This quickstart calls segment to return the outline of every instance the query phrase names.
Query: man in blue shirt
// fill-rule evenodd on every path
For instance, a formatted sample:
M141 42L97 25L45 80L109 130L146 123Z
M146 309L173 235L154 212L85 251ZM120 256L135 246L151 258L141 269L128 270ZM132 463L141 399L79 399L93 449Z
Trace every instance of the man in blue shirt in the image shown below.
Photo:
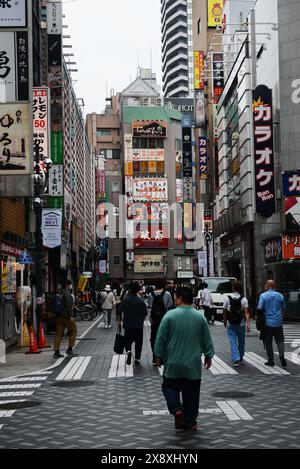
M265 320L265 340L268 362L264 365L274 367L273 338L274 337L278 350L281 362L283 367L288 366L284 356L284 344L283 321L284 299L283 295L275 291L275 280L268 280L265 287L266 291L260 297L258 306L258 310L264 314Z

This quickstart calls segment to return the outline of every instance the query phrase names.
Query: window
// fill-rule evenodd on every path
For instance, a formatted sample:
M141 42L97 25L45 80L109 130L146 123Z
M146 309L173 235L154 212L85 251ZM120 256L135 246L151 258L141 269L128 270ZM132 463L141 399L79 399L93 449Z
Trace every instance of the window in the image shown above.
M115 159L120 159L120 150L118 149L116 150L112 150L112 158Z
M120 256L114 256L114 265L120 265Z
M118 182L112 182L112 192L120 192L120 183Z
M103 137L110 136L111 134L111 130L107 129L97 129L97 137Z

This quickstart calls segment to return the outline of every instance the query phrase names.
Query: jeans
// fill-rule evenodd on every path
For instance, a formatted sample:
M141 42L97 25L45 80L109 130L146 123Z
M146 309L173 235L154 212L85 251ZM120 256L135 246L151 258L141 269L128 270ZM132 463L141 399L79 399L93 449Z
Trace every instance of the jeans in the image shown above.
M182 410L184 414L184 418L186 425L191 426L197 423L197 420L199 409L200 392L201 380L191 380L184 378L172 379L164 377L163 381L162 390L167 403L168 409L171 415L175 415L177 410ZM180 393L182 393L182 404L180 398Z
M73 321L69 318L65 317L58 317L56 320L56 335L55 339L54 350L59 353L62 338L64 333L66 327L69 333L69 349L72 349L74 346L76 341L77 331L77 327L76 322Z
M272 327L266 326L265 331L265 341L267 354L269 362L274 362L273 341L273 336L276 342L279 354L280 357L284 357L284 338L283 327Z
M227 329L228 336L230 341L231 351L231 358L233 362L236 362L242 360L244 356L245 350L245 336L246 328L245 326L237 325L229 325Z
M143 342L143 329L125 329L125 346L126 352L127 352L131 351L132 343L135 342L135 359L140 361Z
M111 321L112 311L111 309L103 309L103 311L105 319L105 325L111 325Z

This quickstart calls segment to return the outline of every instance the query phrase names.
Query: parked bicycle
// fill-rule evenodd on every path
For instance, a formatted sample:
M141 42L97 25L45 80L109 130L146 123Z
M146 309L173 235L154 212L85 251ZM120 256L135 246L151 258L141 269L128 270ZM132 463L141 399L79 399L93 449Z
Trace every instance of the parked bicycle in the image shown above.
M89 303L91 304L80 304L75 306L74 310L75 316L75 320L78 321L92 321L97 318L97 317L99 313L97 305L93 303Z

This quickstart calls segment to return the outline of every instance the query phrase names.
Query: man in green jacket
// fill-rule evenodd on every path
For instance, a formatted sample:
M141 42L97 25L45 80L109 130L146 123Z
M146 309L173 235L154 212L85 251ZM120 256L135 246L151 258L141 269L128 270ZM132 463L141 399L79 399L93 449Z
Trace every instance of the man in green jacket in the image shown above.
M175 429L183 428L191 430L197 429L201 380L201 363L202 353L205 357L205 366L207 370L211 367L214 354L214 348L207 322L200 312L193 308L193 293L190 288L182 287L176 291L176 302L177 308L168 312L164 317L159 328L155 344L155 352L158 368L164 361L164 372L162 390L166 400L170 414L175 415ZM182 404L179 396L182 391Z

